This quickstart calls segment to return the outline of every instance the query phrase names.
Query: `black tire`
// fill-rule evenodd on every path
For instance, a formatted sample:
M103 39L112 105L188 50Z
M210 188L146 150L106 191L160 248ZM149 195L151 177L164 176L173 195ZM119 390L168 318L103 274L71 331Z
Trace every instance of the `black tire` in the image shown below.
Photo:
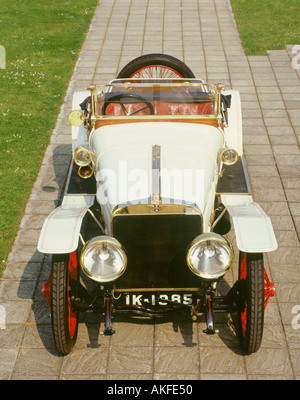
M118 79L127 78L156 78L163 77L172 79L181 78L195 78L194 74L186 64L176 58L172 56L158 53L159 54L154 53L141 56L133 60L123 67L123 68L119 73L117 77ZM166 76L150 76L153 75L149 70L154 67L162 67ZM141 70L143 69L144 77Z
M238 313L238 319L241 343L243 351L247 354L251 354L257 352L260 347L263 335L264 317L264 270L263 253L246 253L240 252L239 259L239 279L242 279L244 283L243 288L240 293L240 303L242 308Z
M61 354L66 355L70 353L76 343L78 328L78 311L74 310L70 298L75 292L74 285L72 285L72 281L79 279L79 269L77 265L77 261L76 252L69 254L65 254L53 255L52 260L52 264L50 293L51 318L54 341L57 349ZM72 288L73 286L73 293L71 293Z

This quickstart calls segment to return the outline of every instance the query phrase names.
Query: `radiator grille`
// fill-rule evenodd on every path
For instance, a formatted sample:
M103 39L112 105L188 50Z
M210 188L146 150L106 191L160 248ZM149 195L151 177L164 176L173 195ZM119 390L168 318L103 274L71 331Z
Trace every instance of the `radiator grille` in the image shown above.
M116 215L113 219L112 225L113 231L113 236L122 243L126 250L128 259L128 263L127 270L116 283L116 288L174 288L199 287L199 280L191 273L186 264L186 249L192 240L201 233L201 215L173 214L151 214L149 215Z

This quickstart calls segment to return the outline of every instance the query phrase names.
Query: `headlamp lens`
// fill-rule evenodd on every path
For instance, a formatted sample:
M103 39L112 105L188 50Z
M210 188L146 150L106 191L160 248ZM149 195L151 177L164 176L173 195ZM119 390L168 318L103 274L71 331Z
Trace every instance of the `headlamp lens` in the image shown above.
M223 276L232 264L233 258L233 251L231 246L227 240L218 234L212 233L206 233L208 234L203 234L194 239L189 248L187 254L187 263L192 272L201 278L207 280L217 280Z
M98 282L112 282L122 275L126 268L127 262L127 258L124 250L119 242L113 238L104 236L99 236L87 242L83 248L81 254L80 261L83 272L92 279Z
M78 147L75 151L74 158L74 162L79 166L86 166L90 164L92 160L92 156L90 152L90 151L83 147Z
M226 148L221 152L220 156L223 163L223 164L228 165L232 165L236 163L238 159L238 154L236 150L230 148Z

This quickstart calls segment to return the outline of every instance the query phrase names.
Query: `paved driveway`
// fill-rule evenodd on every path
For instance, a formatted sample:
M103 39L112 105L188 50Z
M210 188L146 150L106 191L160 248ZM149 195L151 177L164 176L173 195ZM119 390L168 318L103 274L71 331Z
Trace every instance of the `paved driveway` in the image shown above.
M279 51L270 51L267 56L245 57L228 0L102 0L97 9L80 56L37 180L34 185L16 241L8 260L7 268L0 285L0 311L5 312L5 323L0 328L0 378L5 379L212 379L300 379L300 328L300 272L300 247L299 243L300 223L300 155L299 151L300 129L300 92L299 71L292 68L292 47ZM116 317L113 326L118 333L110 338L102 336L103 316L85 315L80 324L78 341L74 352L64 358L58 355L53 344L48 306L41 295L41 286L49 274L49 259L35 250L44 217L54 208L60 196L70 155L70 127L66 118L71 108L72 93L76 89L84 89L92 83L104 83L111 78L129 61L137 56L152 52L163 52L179 58L188 64L197 77L213 82L222 82L229 88L237 89L241 92L243 111L244 150L254 197L271 217L279 244L279 250L266 256L266 266L276 286L276 295L271 299L266 311L264 339L260 351L250 356L241 355L231 319L225 315L217 318L218 335L207 336L202 332L205 327L203 318L194 324L183 315L174 320L133 322ZM232 284L237 274L235 265L224 284Z

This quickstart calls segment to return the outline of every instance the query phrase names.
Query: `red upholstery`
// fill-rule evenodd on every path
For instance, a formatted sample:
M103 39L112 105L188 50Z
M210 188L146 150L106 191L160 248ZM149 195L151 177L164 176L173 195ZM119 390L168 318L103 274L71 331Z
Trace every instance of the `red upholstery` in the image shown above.
M202 103L178 103L164 102L158 101L156 102L151 102L154 109L155 115L210 115L214 114L214 106L212 102ZM125 105L126 109L129 114L142 108L145 108L133 115L149 115L150 111L146 104L141 102L142 103L134 103ZM106 111L106 115L122 116L125 113L119 103L112 103L107 106ZM99 113L101 113L102 104L99 104Z
M207 115L214 114L214 107L211 102L205 103L180 103L160 102L156 102L156 114L161 115Z
M142 108L147 107L134 115L150 115L150 110L146 105L145 103L134 103L130 104L126 104L125 107L127 111L129 114ZM120 116L124 116L124 112L122 108L119 103L110 103L107 107L105 113L107 115Z

